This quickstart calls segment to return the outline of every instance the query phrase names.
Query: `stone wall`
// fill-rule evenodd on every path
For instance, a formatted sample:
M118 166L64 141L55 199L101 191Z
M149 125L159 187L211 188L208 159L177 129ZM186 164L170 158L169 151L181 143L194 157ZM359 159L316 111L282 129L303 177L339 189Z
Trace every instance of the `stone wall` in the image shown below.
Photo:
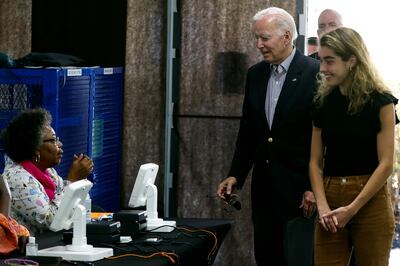
M19 58L31 52L31 22L32 0L0 0L0 52L7 54L14 59Z

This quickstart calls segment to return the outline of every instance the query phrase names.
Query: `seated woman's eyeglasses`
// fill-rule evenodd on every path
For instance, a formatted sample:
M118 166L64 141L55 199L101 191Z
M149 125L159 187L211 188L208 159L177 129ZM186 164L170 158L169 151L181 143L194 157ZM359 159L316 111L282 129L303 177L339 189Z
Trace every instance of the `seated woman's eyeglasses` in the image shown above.
M58 145L56 144L60 143L60 141L59 137L56 137L54 138L43 140L43 143L48 142L50 142L54 144L54 145Z

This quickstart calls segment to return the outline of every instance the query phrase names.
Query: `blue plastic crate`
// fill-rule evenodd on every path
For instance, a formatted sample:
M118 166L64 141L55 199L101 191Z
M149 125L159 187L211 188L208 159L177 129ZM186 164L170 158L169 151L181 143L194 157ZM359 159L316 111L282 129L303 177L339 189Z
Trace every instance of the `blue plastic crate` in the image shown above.
M122 132L123 85L123 68L97 68L92 69L94 77L93 92L93 117L91 131L91 155L94 161L95 167L95 184L91 190L92 201L108 211L118 211L120 208L120 194L121 186L120 182L121 170L121 154Z

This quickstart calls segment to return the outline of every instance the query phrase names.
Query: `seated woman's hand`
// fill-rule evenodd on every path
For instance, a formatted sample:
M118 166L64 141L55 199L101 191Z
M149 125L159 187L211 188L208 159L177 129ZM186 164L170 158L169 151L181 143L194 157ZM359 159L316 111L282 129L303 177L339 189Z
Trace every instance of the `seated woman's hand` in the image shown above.
M81 154L79 155L74 155L74 157L68 176L68 180L72 182L80 180L85 178L93 171L94 165L93 161L86 155Z

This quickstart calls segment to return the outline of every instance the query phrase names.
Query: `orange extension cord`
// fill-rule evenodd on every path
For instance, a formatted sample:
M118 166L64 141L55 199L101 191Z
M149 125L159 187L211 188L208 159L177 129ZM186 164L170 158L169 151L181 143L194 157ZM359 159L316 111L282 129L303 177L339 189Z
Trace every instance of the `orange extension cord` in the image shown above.
M168 260L171 264L175 264L179 266L179 257L177 254L170 252L156 252L149 255L142 255L134 253L125 254L116 256L107 257L106 259L108 259L112 260L130 256L137 257L145 259L149 259L155 256L161 256L167 258ZM218 244L218 240L216 234L211 231L204 229L191 229L184 227L176 227L176 229L193 233L198 232L205 232L211 235L214 239L214 244L207 257L208 263L211 264L211 260L214 253L216 252Z
M212 235L214 239L214 244L212 248L209 253L207 258L209 263L211 262L211 259L214 253L216 252L218 244L218 240L216 234L211 231L204 229L189 229L185 227L177 227L178 230L182 230L190 232L204 232L208 233Z
M168 259L170 263L179 265L179 258L177 254L169 252L156 252L149 255L143 255L132 253L115 256L105 258L107 259L111 259L111 260L125 257L129 257L134 256L132 257L137 257L145 259L149 259L155 256L159 256L157 255L164 257Z

